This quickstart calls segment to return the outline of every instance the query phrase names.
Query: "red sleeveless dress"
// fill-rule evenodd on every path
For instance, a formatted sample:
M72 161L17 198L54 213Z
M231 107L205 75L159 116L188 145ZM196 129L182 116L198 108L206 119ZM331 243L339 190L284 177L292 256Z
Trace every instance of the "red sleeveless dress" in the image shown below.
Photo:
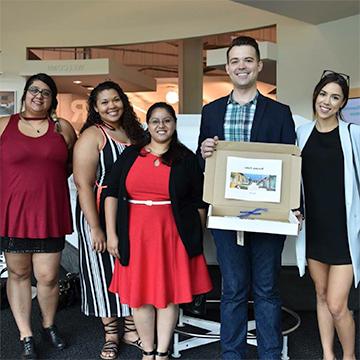
M141 204L135 204L129 203L129 226L130 258L128 266L123 266L116 260L113 277L109 290L119 294L123 303L135 308L149 303L157 308L164 308L170 303L178 304L191 302L194 295L206 293L211 290L212 286L204 256L200 255L190 258L179 235L170 204L149 206ZM170 167L160 163L158 167L154 166L155 155L149 153L145 156L139 156L134 163L129 172L126 181L126 187L130 198L136 200L146 200L163 201L169 200L169 185Z
M68 150L63 137L55 131L55 124L50 120L48 131L42 136L34 138L22 134L18 128L19 114L14 114L10 119L0 139L0 164L1 168L0 177L0 236L17 238L40 239L61 237L72 232L72 222L70 200L67 179L67 170Z

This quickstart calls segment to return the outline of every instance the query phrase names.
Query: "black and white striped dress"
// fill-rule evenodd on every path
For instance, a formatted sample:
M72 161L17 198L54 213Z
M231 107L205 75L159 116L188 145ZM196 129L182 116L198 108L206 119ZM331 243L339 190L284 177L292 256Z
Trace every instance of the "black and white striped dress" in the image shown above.
M92 243L90 233L90 228L77 200L76 215L76 220L79 239L79 255L81 290L82 295L81 304L81 310L86 315L92 315L98 317L122 317L131 315L131 310L127 305L121 304L119 296L109 292L108 289L112 277L114 266L114 258L106 251L103 253L98 253L92 249ZM106 187L108 178L113 164L128 144L120 143L111 138L101 126L99 127L104 137L104 144L102 149L99 154L99 161L97 170L96 183L94 190L94 197L95 195L100 218L100 222L104 230L104 199L102 191Z

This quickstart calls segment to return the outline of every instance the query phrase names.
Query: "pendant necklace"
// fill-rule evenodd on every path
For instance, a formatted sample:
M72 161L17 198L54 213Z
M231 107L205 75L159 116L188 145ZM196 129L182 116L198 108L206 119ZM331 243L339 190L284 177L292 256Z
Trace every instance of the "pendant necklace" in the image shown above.
M43 126L46 122L44 120L48 119L47 115L46 117L39 117L35 118L27 117L20 116L20 118L24 123L28 125L38 134L40 134ZM37 128L36 128L28 121L30 120L43 120L39 127Z

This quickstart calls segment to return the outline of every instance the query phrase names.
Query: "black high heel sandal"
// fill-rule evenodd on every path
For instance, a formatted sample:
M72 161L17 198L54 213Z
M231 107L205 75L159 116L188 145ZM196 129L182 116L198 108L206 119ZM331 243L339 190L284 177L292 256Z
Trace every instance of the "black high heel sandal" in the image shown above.
M135 325L134 320L128 319L129 318L124 318L124 333L137 332ZM120 340L126 344L133 346L143 351L142 344L140 337L138 335L138 337L136 340L132 341L128 340L123 337L123 338Z
M111 340L107 340L104 344L99 355L101 359L106 360L113 360L117 358L118 356L119 350L119 346L118 342ZM106 338L106 334L118 334L118 324L117 319L115 319L106 324L103 324L105 335ZM106 353L111 356L104 356L103 353Z

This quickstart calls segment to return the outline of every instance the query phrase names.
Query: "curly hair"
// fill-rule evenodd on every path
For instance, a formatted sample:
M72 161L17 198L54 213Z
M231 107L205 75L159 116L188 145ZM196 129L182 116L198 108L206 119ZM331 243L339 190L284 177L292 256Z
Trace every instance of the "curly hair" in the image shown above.
M132 105L131 105L127 96L122 89L118 84L112 81L106 81L99 84L92 90L88 99L88 114L85 123L80 132L81 133L90 126L98 124L104 124L104 123L99 114L95 110L98 95L103 91L113 89L117 92L123 104L123 112L119 120L120 125L124 130L126 134L134 145L144 140L144 130L133 109Z

